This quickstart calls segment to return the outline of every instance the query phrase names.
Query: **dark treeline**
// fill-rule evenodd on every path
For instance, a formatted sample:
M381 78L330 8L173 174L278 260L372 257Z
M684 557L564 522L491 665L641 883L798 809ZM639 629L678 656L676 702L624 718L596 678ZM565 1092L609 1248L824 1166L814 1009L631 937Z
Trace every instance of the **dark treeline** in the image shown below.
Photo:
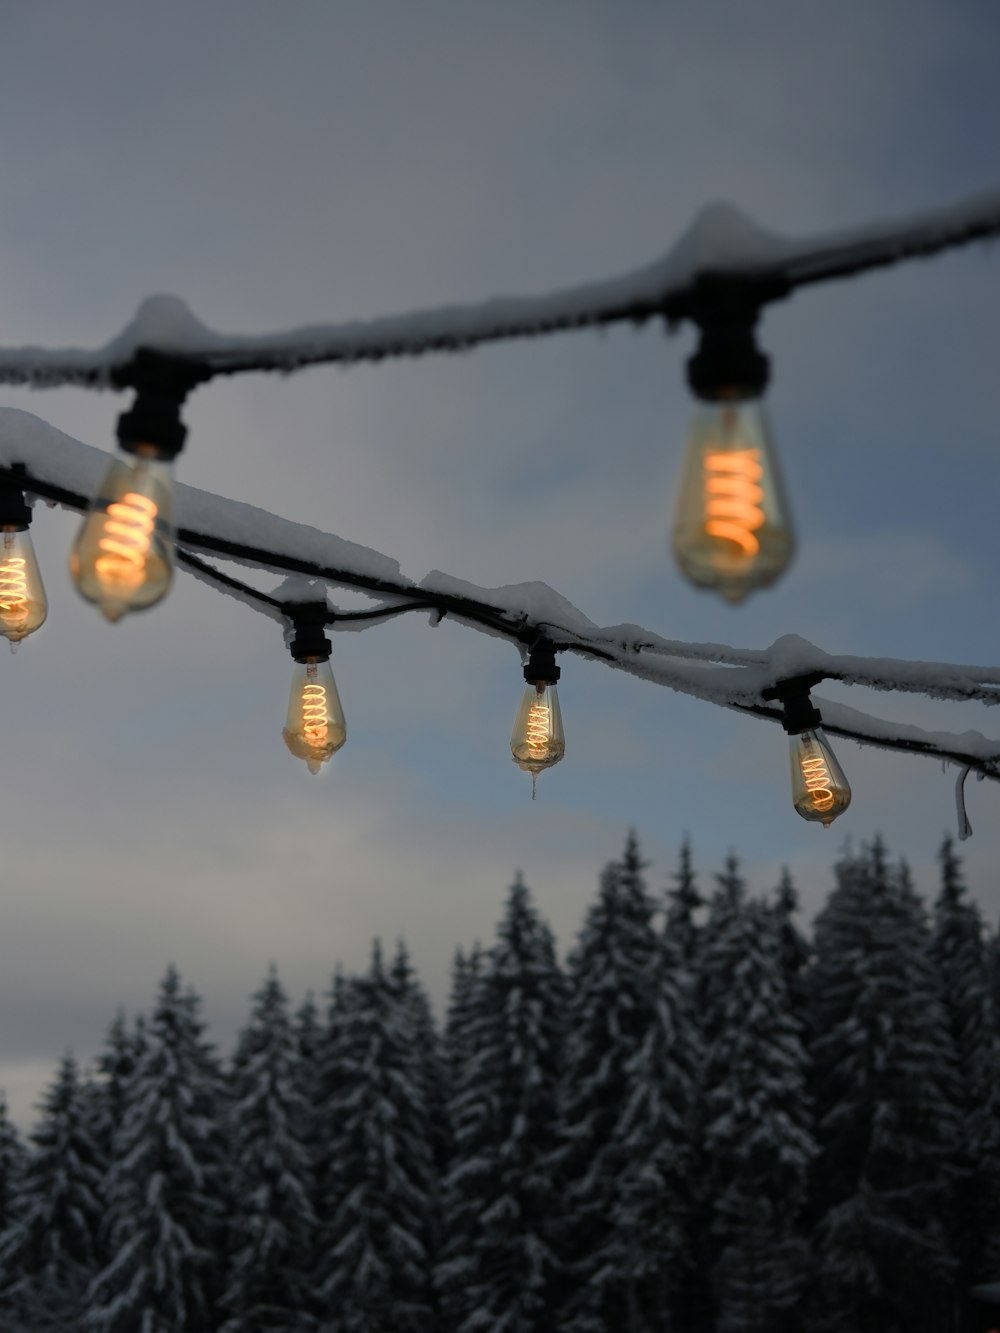
M734 855L715 876L697 876L686 843L665 893L652 893L634 836L606 869L565 967L521 877L511 886L492 947L457 953L447 1017L440 1031L404 947L385 957L377 943L364 976L336 975L321 1008L310 997L295 1014L273 968L264 981L228 1064L206 1042L198 997L168 968L151 1013L130 1024L118 1015L94 1070L83 1074L70 1054L61 1063L25 1145L0 1106L0 1328L12 1333L64 1330L122 1333L819 1333L965 1333L973 1328L969 1288L1000 1275L1000 946L985 930L950 840L940 849L941 882L930 912L880 843L843 853L810 941L796 924L797 894L787 874L765 898L750 895Z

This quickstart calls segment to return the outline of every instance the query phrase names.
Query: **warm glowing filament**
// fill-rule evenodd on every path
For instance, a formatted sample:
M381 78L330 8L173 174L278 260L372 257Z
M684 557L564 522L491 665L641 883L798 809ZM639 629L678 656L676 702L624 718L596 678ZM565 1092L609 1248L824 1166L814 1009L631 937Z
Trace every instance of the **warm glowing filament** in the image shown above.
M756 555L761 545L753 532L765 524L765 514L760 506L764 493L759 484L763 471L755 450L706 453L704 461L706 501L706 517L705 530L708 536L730 540L740 547L747 558Z
M546 758L549 745L551 719L548 704L542 699L536 699L531 705L526 722L525 739L533 758Z
M820 812L825 812L833 807L835 799L832 787L832 779L825 761L819 757L801 758L800 765L805 785L815 809Z
M307 744L320 749L326 745L329 733L327 699L326 687L317 683L308 683L303 686L302 698L303 734Z
M119 500L108 505L102 534L97 546L104 553L95 559L95 569L103 582L118 589L133 590L142 583L158 510L155 502L143 495L129 491Z
M0 564L0 618L8 629L19 630L25 626L29 615L26 567L26 559L19 557L7 557Z

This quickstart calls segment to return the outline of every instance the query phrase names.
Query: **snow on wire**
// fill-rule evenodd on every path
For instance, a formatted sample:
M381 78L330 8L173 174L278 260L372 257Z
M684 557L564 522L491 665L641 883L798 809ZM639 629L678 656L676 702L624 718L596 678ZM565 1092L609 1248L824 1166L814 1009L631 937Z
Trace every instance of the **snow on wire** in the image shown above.
M770 232L731 206L716 203L703 209L677 243L660 259L619 276L538 296L496 298L483 302L340 324L317 325L257 336L222 335L209 328L176 296L151 296L142 303L132 321L113 339L98 349L0 348L0 382L46 387L70 383L98 388L126 385L138 350L155 351L198 369L202 378L251 371L292 371L314 363L376 360L441 351L460 351L488 342L622 322L641 323L660 316L670 328L694 316L706 281L722 278L745 283L758 306L783 298L800 286L831 280L962 245L1000 233L1000 191L992 191L947 208L802 239L789 239Z
M0 382L44 387L65 384L117 389L134 383L144 356L175 364L194 386L220 375L260 370L286 372L319 362L353 362L465 349L497 340L660 317L669 328L704 315L704 302L723 287L734 288L756 310L804 285L837 279L1000 234L1000 190L952 206L906 218L798 240L776 236L728 205L708 206L663 258L621 276L540 296L520 297L251 337L216 334L174 296L149 297L122 333L98 349L0 348ZM444 616L518 644L523 653L542 637L563 652L573 652L709 702L776 721L781 711L763 701L762 692L783 678L812 673L850 685L992 704L1000 701L1000 669L830 655L790 635L761 651L668 640L634 625L599 627L542 582L487 590L435 571L418 584L404 576L397 562L369 548L225 498L180 485L177 492L179 562L199 579L288 625L297 602L325 600L327 586L362 591L377 603L369 612L329 612L333 629L362 629L407 611L428 610L435 624ZM28 413L0 408L0 469L24 464L28 492L76 511L85 510L105 467L108 456L65 435ZM819 699L826 730L869 745L935 756L960 766L957 799L963 828L962 784L967 774L1000 779L1000 743L975 732L932 732ZM287 577L273 594L263 593L205 561L206 554Z
M762 701L762 692L779 680L816 671L825 678L879 690L920 694L940 700L1000 703L1000 668L830 655L797 636L784 636L764 650L669 640L636 625L599 626L543 582L486 589L434 570L418 583L404 576L398 563L382 553L255 507L185 485L176 486L178 563L201 581L288 626L299 602L325 600L327 586L367 593L376 604L365 612L330 610L329 623L334 630L362 630L408 611L428 611L436 624L443 616L518 645L522 652L543 637L560 651L575 653L702 700L777 722L781 709ZM84 511L107 463L107 454L64 434L34 415L15 409L0 409L0 474L16 462L27 466L26 491L76 512ZM868 745L938 757L985 778L1000 779L1000 742L973 731L950 733L884 720L841 704L817 699L827 731ZM214 556L242 566L287 576L273 593L264 593L212 564L203 557Z

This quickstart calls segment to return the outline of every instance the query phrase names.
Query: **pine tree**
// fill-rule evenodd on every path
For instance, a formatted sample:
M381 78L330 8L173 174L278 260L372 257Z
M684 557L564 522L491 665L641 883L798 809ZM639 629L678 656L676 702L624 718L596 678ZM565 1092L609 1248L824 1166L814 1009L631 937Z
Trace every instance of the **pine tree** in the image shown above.
M336 1031L328 1074L331 1098L325 1106L332 1163L320 1224L320 1295L330 1333L427 1333L435 1327L430 1255L433 1233L434 1172L428 1114L423 1097L423 1075L411 1005L401 1001L376 945L368 974L344 984L336 1003Z
M0 1089L0 1237L13 1224L16 1212L15 1201L27 1160L27 1154L16 1127L10 1119L5 1094Z
M946 1025L935 983L925 916L903 870L889 867L881 841L869 849L846 857L836 866L837 886L815 924L816 961L808 976L820 1150L814 1178L815 1249L820 1280L817 1325L877 1333L897 1327L912 1333L939 1333L949 1327L953 1266L942 1221L949 1209L948 1149L956 1130Z
M443 1225L442 1256L436 1277L444 1323L449 1330L457 1330L468 1314L467 1290L477 1271L476 1248L480 1230L481 1200L491 1186L495 1147L490 1060L496 1016L492 1010L485 977L486 957L478 942L467 958L460 949L454 958L444 1049L448 1080L448 1118L451 1148L443 1183Z
M447 1096L445 1074L445 1055L428 997L413 968L405 942L400 939L389 975L400 1003L410 1010L410 1019L416 1039L416 1050L421 1068L422 1098L427 1110L436 1180L440 1178L450 1153L450 1137L447 1113ZM434 1216L439 1214L439 1204L435 1201Z
M940 850L941 888L934 909L933 956L945 1013L956 1075L954 1092L958 1115L958 1133L950 1154L954 1185L951 1225L952 1246L958 1261L957 1287L963 1309L968 1304L967 1291L975 1284L994 1276L993 1266L1000 1257L1000 1065L997 1034L992 1023L986 951L982 919L977 906L968 900L960 864L951 839L946 837Z
M708 904L708 916L703 931L700 956L698 961L696 990L701 1014L704 1039L710 1045L717 1035L712 1016L721 1013L730 982L728 970L717 966L716 942L725 937L734 922L745 910L747 898L746 884L741 872L738 858L731 851L725 860L723 872L715 874L716 888Z
M709 1197L712 1201L713 1274L719 1333L772 1333L802 1329L799 1303L805 1286L808 1254L800 1231L810 1165L816 1150L807 1095L807 1059L800 1024L793 1014L783 964L781 941L772 908L752 901L727 918L725 926L713 939L707 965L730 978L729 990L717 994L708 1026L717 1034L707 1055L704 1079L705 1139Z
M467 956L460 947L453 958L450 996L445 1027L443 1048L449 1084L452 1088L468 1057L474 1053L479 1039L477 1033L477 1016L480 1011L481 982L486 963L486 956L478 940Z
M697 887L697 881L692 862L692 853L690 839L686 835L681 845L678 868L673 877L673 887L667 890L667 909L665 933L678 947L681 960L687 966L692 967L697 954L700 930L694 919L695 913L706 904Z
M227 1134L231 1155L233 1219L229 1237L229 1256L222 1307L226 1316L221 1333L258 1333L262 1328L277 1333L294 1333L312 1326L309 1312L313 1302L306 1268L314 1241L315 1218L310 1197L310 1166L305 1143L306 1108L298 1080L298 1056L285 992L273 967L253 997L251 1020L240 1036L234 1060Z
M551 1165L557 1113L557 1092L565 992L550 929L537 914L520 873L511 887L486 974L478 981L478 997L465 994L467 1044L458 1071L452 1107L456 1143L445 1185L446 1212L450 1225L447 1257L439 1273L451 1324L463 1333L489 1329L493 1333L545 1333L553 1327L552 1282L555 1262L551 1236L555 1191ZM456 964L456 979L467 985L472 978Z
M225 1200L222 1192L221 1077L211 1049L204 1040L197 995L182 991L178 972L171 966L165 975L147 1031L147 1044L127 1085L126 1106L107 1183L108 1231L113 1257L90 1285L84 1328L105 1333L172 1333L178 1329L198 1333L213 1327Z
M13 1328L35 1329L49 1319L73 1324L78 1316L82 1295L97 1266L98 1235L102 1212L101 1186L104 1162L92 1136L75 1059L67 1053L41 1104L41 1120L30 1136L33 1150L23 1171L12 1206L13 1220L0 1238L0 1305Z
M106 1036L104 1047L97 1059L98 1078L95 1083L93 1102L95 1128L104 1156L110 1160L116 1135L119 1131L124 1117L128 1084L137 1064L144 1041L143 1028L129 1030L123 1008L119 1008Z
M794 921L799 907L798 895L788 869L783 867L776 893L773 911L778 933L778 945L780 964L794 1013L804 1017L805 995L803 981L803 974L812 956L811 945Z
M318 1009L313 992L309 990L296 1014L294 1025L294 1041L296 1054L295 1067L298 1091L306 1106L315 1109L318 1100L319 1086L319 1068L323 1038Z
M560 1328L573 1333L611 1328L627 1333L660 1327L680 1285L683 1266L682 1243L687 1207L684 1183L688 1170L693 1026L689 1020L682 973L664 967L661 945L653 926L654 905L646 889L637 841L630 833L622 862L604 868L597 901L590 909L569 966L571 993L568 1008L560 1142L556 1160L562 1183L561 1256L565 1265Z

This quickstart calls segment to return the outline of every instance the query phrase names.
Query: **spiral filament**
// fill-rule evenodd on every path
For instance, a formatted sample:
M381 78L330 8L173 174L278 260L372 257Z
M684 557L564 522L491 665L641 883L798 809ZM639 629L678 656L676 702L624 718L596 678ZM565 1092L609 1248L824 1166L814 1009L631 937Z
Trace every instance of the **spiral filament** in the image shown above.
M526 726L526 742L532 758L545 759L547 755L551 720L550 710L543 697L534 700L529 711Z
M815 810L824 814L832 809L835 800L833 791L831 774L823 758L816 756L804 757L799 761L805 786Z
M142 583L157 514L157 504L145 496L130 490L118 501L112 502L107 507L103 531L98 543L101 553L95 561L95 569L102 583L117 590L132 591Z
M320 749L326 745L329 732L327 702L327 695L325 687L318 683L308 683L303 687L302 696L303 734L308 745Z
M6 633L13 637L23 637L29 616L29 601L25 558L6 555L0 563L0 616Z
M754 532L765 524L765 515L761 505L764 494L759 483L764 472L754 449L739 451L710 452L705 455L705 531L708 536L733 542L745 558L758 554L760 543Z

